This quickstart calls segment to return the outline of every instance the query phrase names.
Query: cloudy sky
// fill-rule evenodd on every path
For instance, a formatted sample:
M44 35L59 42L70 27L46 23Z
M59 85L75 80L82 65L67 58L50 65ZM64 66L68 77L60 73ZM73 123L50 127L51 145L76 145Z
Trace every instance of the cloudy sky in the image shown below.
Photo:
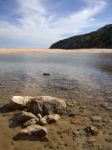
M95 30L100 27L107 24L112 23L112 0L0 0L0 48L48 48L50 45L58 40L69 37L75 35L84 33L89 32Z

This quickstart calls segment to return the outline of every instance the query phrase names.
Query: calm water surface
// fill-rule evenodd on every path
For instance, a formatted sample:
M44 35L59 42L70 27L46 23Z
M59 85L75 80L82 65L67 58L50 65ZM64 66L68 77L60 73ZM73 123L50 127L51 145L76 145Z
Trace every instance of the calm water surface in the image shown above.
M0 104L2 104L10 99L11 96L16 95L48 95L66 98L67 99L84 100L88 100L103 99L111 101L112 97L112 53L107 53L109 54L103 53L98 54L92 53L70 53L64 54L49 54L25 55L0 55ZM45 76L41 75L45 72L49 72L51 76Z

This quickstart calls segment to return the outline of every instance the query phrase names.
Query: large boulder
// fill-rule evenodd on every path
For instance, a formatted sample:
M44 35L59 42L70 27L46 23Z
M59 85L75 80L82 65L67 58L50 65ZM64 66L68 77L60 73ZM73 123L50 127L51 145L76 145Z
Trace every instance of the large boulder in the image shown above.
M18 121L23 122L25 122L33 118L36 118L36 116L30 112L27 112L23 111L19 113L18 116ZM37 119L38 119L38 118L37 117Z
M29 101L28 100L27 107L28 111L29 111L36 115L40 113L40 114L44 116L45 115L47 115L55 113L59 113L64 109L66 108L66 104L65 101L60 99L48 96L39 96L35 98L34 98Z
M41 138L47 136L48 134L47 129L44 127L37 125L33 125L29 126L23 129L17 134L16 139L17 137L20 138L24 139L25 136L26 138L26 136L30 138L31 137L33 136L37 138Z
M33 97L27 96L13 96L11 100L8 105L10 109L15 110L20 110L26 107L27 102Z

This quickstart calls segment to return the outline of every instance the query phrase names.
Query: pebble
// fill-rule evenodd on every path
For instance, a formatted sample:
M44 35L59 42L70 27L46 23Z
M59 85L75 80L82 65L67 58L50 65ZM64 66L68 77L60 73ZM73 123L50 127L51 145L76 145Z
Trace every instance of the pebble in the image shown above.
M93 116L92 118L91 116L91 121L96 122L97 122L101 121L101 117L99 116Z
M72 117L76 116L76 113L75 112L71 112L70 111L69 116Z

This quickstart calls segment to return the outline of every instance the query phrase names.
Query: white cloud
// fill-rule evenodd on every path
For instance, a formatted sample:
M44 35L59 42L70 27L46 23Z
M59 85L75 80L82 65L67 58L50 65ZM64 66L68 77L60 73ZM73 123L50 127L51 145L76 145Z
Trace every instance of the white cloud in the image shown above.
M19 24L17 25L12 24L7 21L4 21L0 20L0 39L4 38L4 42L1 45L4 47L15 47L14 41L16 43L18 43L16 47L23 47L42 48L46 47L46 48L52 43L60 39L66 37L63 35L70 34L77 34L82 30L88 26L90 26L92 22L96 21L95 20L94 16L100 12L102 11L106 4L106 1L102 0L97 1L95 0L90 1L88 0L84 0L87 4L86 8L83 9L78 12L75 12L70 15L63 18L58 18L54 15L48 13L46 7L42 2L42 0L17 0L19 5L19 7L17 11L21 14L21 18L18 19ZM9 39L10 43L8 45L6 44Z

